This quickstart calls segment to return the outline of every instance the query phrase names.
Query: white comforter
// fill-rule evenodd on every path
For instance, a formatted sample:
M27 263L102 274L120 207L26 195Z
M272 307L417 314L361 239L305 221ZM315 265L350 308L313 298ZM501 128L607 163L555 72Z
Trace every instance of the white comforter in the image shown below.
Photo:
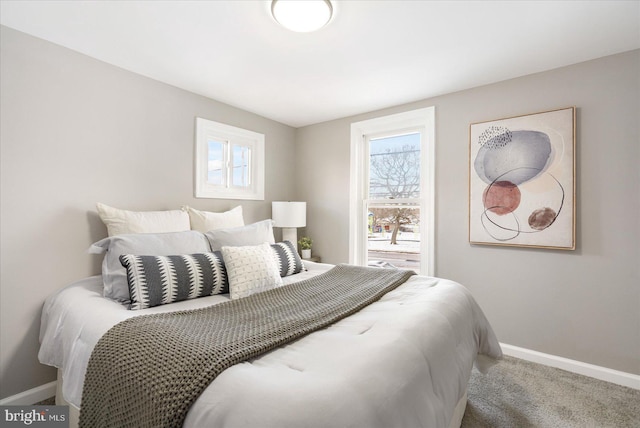
M250 361L230 367L214 380L193 405L186 418L185 427L371 427L447 427L456 404L465 393L473 362L487 364L502 355L499 344L479 306L464 287L452 281L415 275L407 282L363 310L333 325ZM102 297L101 276L85 279L69 286L47 299L42 316L39 359L42 363L62 369L64 399L74 405L80 407L84 375L92 349L102 335L113 325L132 316L206 306L228 300L227 296L212 296L131 312L118 303ZM308 263L309 271L286 278L287 282L304 279L328 269L330 265ZM476 358L480 354L490 358Z

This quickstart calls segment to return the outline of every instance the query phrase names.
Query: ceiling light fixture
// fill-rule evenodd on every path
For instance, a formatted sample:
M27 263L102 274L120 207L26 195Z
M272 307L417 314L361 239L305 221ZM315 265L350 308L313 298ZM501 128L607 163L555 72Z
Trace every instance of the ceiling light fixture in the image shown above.
M329 0L273 0L271 7L272 14L276 21L289 30L297 32L310 32L315 31L321 28L329 22L333 13L333 6Z

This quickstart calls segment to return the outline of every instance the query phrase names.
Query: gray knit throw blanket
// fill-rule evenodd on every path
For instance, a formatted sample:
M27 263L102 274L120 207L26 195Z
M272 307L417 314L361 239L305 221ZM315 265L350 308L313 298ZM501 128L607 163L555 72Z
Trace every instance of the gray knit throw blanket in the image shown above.
M139 316L128 319L111 328L96 344L88 364L83 391L79 426L88 428L111 427L115 428L136 427L181 427L190 407L206 387L226 368L255 357L354 314L406 281L414 272L409 271L339 265L329 271L307 280L235 300L200 309Z

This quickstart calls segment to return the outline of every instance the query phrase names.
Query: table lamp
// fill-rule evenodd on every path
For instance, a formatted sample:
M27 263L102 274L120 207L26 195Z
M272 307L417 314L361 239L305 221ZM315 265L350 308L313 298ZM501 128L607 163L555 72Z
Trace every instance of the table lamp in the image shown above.
M297 227L306 227L306 202L276 201L272 201L272 219L274 222L274 226L282 228L282 241L290 241L296 249L298 248L297 239Z

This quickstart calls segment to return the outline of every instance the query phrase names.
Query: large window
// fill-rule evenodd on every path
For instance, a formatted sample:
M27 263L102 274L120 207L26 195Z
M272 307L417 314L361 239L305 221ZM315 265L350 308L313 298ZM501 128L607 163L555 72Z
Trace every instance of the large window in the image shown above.
M195 189L196 197L207 198L248 199L264 200L264 135L197 117L196 128L196 182Z
M433 107L352 124L350 262L362 265L386 266L390 265L414 270L419 273L433 275L434 256L433 251L433 204L434 150Z

